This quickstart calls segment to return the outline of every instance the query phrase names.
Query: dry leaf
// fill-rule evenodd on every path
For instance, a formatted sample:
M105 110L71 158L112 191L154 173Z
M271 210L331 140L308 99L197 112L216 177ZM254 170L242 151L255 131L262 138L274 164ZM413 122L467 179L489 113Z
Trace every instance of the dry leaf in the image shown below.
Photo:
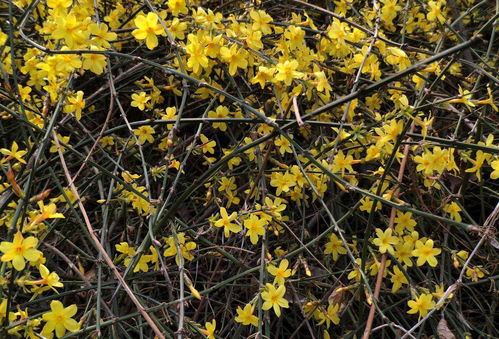
M437 328L438 335L440 339L455 339L455 336L449 328L447 322L443 316L442 318L439 322Z

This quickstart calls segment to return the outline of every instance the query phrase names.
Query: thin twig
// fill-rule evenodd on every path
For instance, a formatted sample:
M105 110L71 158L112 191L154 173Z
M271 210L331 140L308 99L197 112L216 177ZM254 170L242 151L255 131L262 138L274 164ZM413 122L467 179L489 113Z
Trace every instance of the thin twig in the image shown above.
M165 337L151 318L119 272L111 259L97 237L89 219L78 192L74 184L71 180L71 176L67 167L56 133L53 129L52 134L54 142L56 145L59 157L69 186L72 192L78 201L78 204L89 233L94 243L95 247L99 250L110 269L123 287L130 298L159 339L164 339Z

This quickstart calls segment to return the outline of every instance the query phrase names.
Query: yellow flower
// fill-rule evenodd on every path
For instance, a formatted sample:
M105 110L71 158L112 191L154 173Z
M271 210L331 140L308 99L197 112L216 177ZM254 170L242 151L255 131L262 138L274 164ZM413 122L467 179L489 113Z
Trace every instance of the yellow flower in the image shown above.
M2 297L0 305L0 321L3 321L4 318L7 317L7 299L3 299ZM8 312L9 314L9 318L11 317L13 313L12 312Z
M417 223L416 221L412 219L412 214L411 212L407 212L405 213L401 211L397 210L397 216L395 219L395 223L397 224L395 228L397 232L398 233L402 233L406 229L411 232L414 231L414 227L415 227Z
M32 236L24 238L22 234L19 230L14 236L13 242L4 241L0 243L0 251L4 253L0 260L3 262L8 262L12 261L13 267L18 271L22 271L25 267L25 259L32 263L37 261L42 255L42 252L36 249L38 243L38 239Z
M143 145L146 141L152 143L154 142L154 139L153 134L155 134L155 131L153 127L146 125L142 126L141 126L137 129L133 130L135 136L137 136L139 141L139 145Z
M438 20L442 25L445 21L445 17L443 16L441 6L444 5L444 2L438 1L429 1L428 4L430 10L427 14L427 20L429 21L433 21Z
M289 262L287 259L283 259L280 263L278 267L272 264L268 264L267 271L274 276L275 276L273 284L281 285L285 283L285 278L288 278L291 274L291 269L288 269Z
M369 268L370 274L371 276L375 276L378 272L381 266L381 262L375 258L374 259L372 263L373 264L369 264ZM391 264L391 260L387 260L385 266L386 269L385 270L383 273L383 277L386 277L388 274L388 268L389 268Z
M489 97L488 99L480 100L479 100L474 103L479 104L488 104L497 112L499 111L498 107L494 104L494 102L491 88L487 86L487 90Z
M329 83L325 73L322 71L318 71L320 72L314 72L315 81L314 83L316 87L317 91L322 92L327 91L325 92L332 91L332 88Z
M178 244L180 248L182 257L188 261L192 261L195 257L189 252L193 250L198 246L195 242L191 241L187 241L186 236L185 238L185 233L182 232L177 234ZM174 237L170 236L167 240L167 246L168 246L165 250L163 254L165 257L174 256L178 266L179 261L177 248Z
M475 107L475 105L471 100L472 95L469 90L463 90L460 85L459 88L459 97L457 98L446 101L446 103L461 103L465 104L468 108L469 109L471 109L471 107Z
M222 177L219 182L220 186L219 185L218 191L223 192L230 192L236 189L237 187L237 185L235 183L235 177L228 178L226 177Z
M72 5L72 0L47 0L47 6L52 9L54 10L53 14L59 14L59 15L66 12L66 9Z
M0 164L12 160L10 159L15 159L20 162L26 165L26 161L21 158L28 152L24 150L18 150L19 148L18 144L14 141L12 143L11 150L4 148L0 148L0 153L1 153L7 157L3 159L0 162Z
M177 39L182 40L185 38L185 33L184 33L187 28L187 23L182 21L182 23L178 18L174 18L171 22L169 29L169 30L173 37Z
M352 155L349 155L345 156L343 152L341 151L340 151L334 156L332 170L334 172L341 172L342 176L344 175L346 169L349 172L354 172L353 167L352 169L352 164L356 164L360 162L360 160L354 160Z
M158 21L158 17L155 13L149 12L146 16L142 15L138 15L134 21L134 22L137 27L133 32L132 30L132 35L138 40L146 40L146 44L147 48L151 50L158 46L158 42L157 35L163 34L164 30L162 26Z
M216 111L210 110L208 113L208 117L211 118L217 118L221 119L228 118L230 113L229 109L226 107L221 105L216 108ZM222 122L215 122L212 124L214 129L215 128L222 130L220 131L226 131L227 127L226 123Z
M271 180L270 185L277 188L276 193L277 196L281 195L282 192L289 192L290 188L296 185L296 182L294 181L294 177L291 173L287 172L283 173L277 172L273 172L271 176Z
M412 253L414 247L413 243L409 242L407 242L404 238L404 241L400 242L396 245L395 246L395 252L393 253L395 257L400 263L405 265L409 267L412 267L413 263L411 259Z
M483 165L488 155L482 151L480 150L476 152L476 159L468 159L473 165L472 167L465 170L465 172L470 173L475 173L479 181L480 179L481 181L481 168Z
M335 262L338 258L340 254L346 254L347 252L346 248L343 246L343 242L340 240L336 234L332 233L329 238L329 243L328 241L325 245L325 249L324 253L327 254L331 254L333 258Z
M258 11L251 10L250 12L250 16L253 22L252 25L252 30L255 31L260 31L264 34L270 34L272 33L272 29L270 25L268 24L273 21L272 17L262 10L256 10Z
M57 134L57 140L59 140L59 148L60 148L62 153L66 152L66 147L65 147L61 144L69 144L69 140L70 138L68 135L67 137L63 136L58 133ZM57 153L57 145L54 140L52 140L49 142L53 145L51 147L50 145L49 152L52 153Z
M414 300L410 300L408 301L408 305L411 309L406 313L411 314L419 313L419 318L424 317L428 312L430 310L435 307L435 303L433 300L433 296L430 294L423 294Z
M122 242L120 243L115 245L116 250L124 256L133 257L135 254L135 249L134 247L130 247L128 243L126 242Z
M168 0L167 5L171 11L173 16L178 16L178 14L187 14L188 12L188 10L186 6L186 1L184 0Z
M82 110L85 106L85 100L83 100L84 91L78 91L75 96L69 96L67 99L69 103L65 105L64 110L65 113L74 113L75 116L77 120L81 120L81 114Z
M200 139L202 144L200 145L200 149L201 149L203 153L207 153L214 154L214 148L216 145L216 141L212 140L209 140L204 134L200 134Z
M435 292L432 293L433 297L435 297L437 300L438 301L443 298L445 293L445 289L443 283L440 285L435 285ZM450 293L447 297L447 299L449 299L453 298L454 294L452 293Z
M283 217L280 212L283 212L287 207L286 200L280 198L276 198L273 200L267 196L265 199L265 203L263 206L257 203L254 207L261 212L257 212L261 218L266 219L269 223L273 219L282 221Z
M427 261L430 266L435 267L438 263L435 256L441 254L441 249L433 248L434 243L432 239L428 239L424 244L421 240L416 240L415 248L412 252L412 255L418 258L417 261L417 266L423 266Z
M289 262L287 259L283 259L279 264L279 267L273 266L275 265L269 264L267 267L267 271L274 276L275 276L274 280L274 284L281 285L285 284L284 283L284 279L290 276L291 276L291 269L288 269Z
M397 4L398 0L382 0L383 5L381 9L381 18L386 27L389 31L393 31L395 30L395 26L393 23L393 18L394 20L397 16L397 12L401 10L402 10L402 6L401 6Z
M319 321L318 324L319 325L323 324L324 322L326 323L326 327L329 328L332 321L335 325L339 325L340 319L338 315L340 305L331 303L328 306L327 310L319 310L319 312L317 312L317 316Z
M253 49L257 51L261 50L263 48L263 44L261 41L262 36L262 32L244 29L244 36L243 40L246 46Z
M117 39L117 34L113 32L109 32L106 24L103 23L99 24L93 23L89 25L89 29L93 37L92 36L91 44L104 48L111 48L109 41L113 41Z
M57 338L59 338L65 335L66 331L74 332L80 330L80 325L77 321L71 318L77 313L77 306L74 304L65 308L61 302L57 300L53 300L50 305L52 311L43 314L42 318L46 323L42 330L42 335L47 336L47 335L51 336L51 333L55 330Z
M304 43L305 31L300 28L293 25L290 25L286 30L283 35L284 37L287 41L287 44L291 50L296 49L304 45Z
M259 237L265 235L266 230L265 229L267 222L264 218L260 219L257 215L253 214L248 219L244 220L244 225L247 229L246 236L249 236L250 238L251 243L255 245L256 244L258 243Z
M193 72L197 74L201 68L208 68L209 61L206 55L206 50L204 46L200 41L196 35L192 34L188 34L188 42L185 50L189 57L187 61L187 66L191 68Z
M456 202L452 202L448 204L447 204L443 207L444 211L448 213L450 215L452 219L457 221L461 223L462 219L459 213L462 210Z
M53 292L59 293L54 287L63 287L64 285L60 282L60 278L56 272L50 272L45 265L41 264L38 267L41 278L40 280L32 281L28 281L24 283L27 285L47 285L40 288L35 288L35 293L39 294L46 290L51 289L55 291Z
M293 153L291 146L291 142L286 138L282 135L280 135L274 142L275 146L279 147L279 151L283 157L285 153Z
M229 64L229 74L234 76L238 68L246 69L248 64L247 57L247 52L242 48L238 48L237 44L233 44L230 49L224 46L220 50L220 54L223 61Z
M87 40L90 32L85 30L83 22L78 19L73 13L66 15L61 15L56 18L56 29L52 33L52 39L63 39L67 46L72 49L76 49L80 45L84 44Z
M283 81L287 87L290 85L293 79L303 78L304 74L295 70L298 68L298 60L287 60L283 62L279 62L276 66L277 72L275 79L278 81Z
M257 83L261 86L262 90L265 86L266 82L271 82L275 72L275 69L264 67L266 66L259 66L258 71L254 77L250 80L250 83L253 84Z
M152 98L149 96L147 96L145 92L140 92L139 94L133 93L131 97L132 99L131 105L132 107L136 107L141 110L143 111L145 108L145 104Z
M214 333L216 329L216 320L214 319L213 318L212 322L206 322L205 324L205 328L207 329L202 329L201 332L205 335L206 335L208 339L215 339Z
M56 212L57 206L53 203L51 203L45 206L43 202L44 201L38 201L39 210L39 214L31 221L28 227L29 228L47 219L61 218L65 218L63 214L62 213L58 213Z
M261 293L261 296L264 301L262 308L264 310L268 310L272 308L277 316L279 317L281 313L280 307L286 308L290 307L289 306L288 301L284 298L285 292L286 294L286 289L284 285L280 285L277 289L271 284L267 282L265 291Z
M252 325L256 327L258 326L258 319L259 318L254 315L253 316L254 308L251 304L246 304L248 305L245 305L243 310L239 305L236 310L238 315L239 316L235 317L235 321L243 324L244 325Z
M393 284L392 289L392 293L395 293L402 285L403 284L407 284L409 283L403 272L396 266L394 267L394 272L392 273L390 272L391 277L390 280Z
M27 101L31 100L31 98L30 94L32 90L32 88L28 86L24 87L23 86L18 84L19 93L21 98L23 101Z
M237 212L234 212L229 216L225 208L221 206L220 211L221 218L214 223L215 228L216 227L224 227L224 233L225 237L229 237L230 233L231 232L236 233L240 232L242 228L239 224L233 223L231 222L234 221L237 217Z
M104 136L99 140L99 144L104 147L108 149L109 149L115 144L113 136Z
M396 245L399 241L397 237L393 236L392 235L392 229L388 228L383 232L381 229L377 228L376 231L377 238L374 239L373 242L375 245L379 247L380 254L381 253L386 253L387 251L393 255L394 251L393 245Z
M106 65L107 65L106 56L102 54L96 53L85 53L83 56L83 63L82 65L83 69L88 70L98 75L102 73ZM90 50L95 52L103 50L97 46L91 45Z
M491 166L493 170L490 175L490 178L495 180L499 178L499 159L491 162Z
M466 270L466 276L475 282L478 281L479 278L483 278L485 275L486 272L488 275L488 272L479 266L475 266L477 267L467 267Z
M411 65L411 63L406 53L402 50L396 47L390 47L386 49L389 53L389 54L386 58L387 63L394 65L397 67L398 71L401 71L407 68Z

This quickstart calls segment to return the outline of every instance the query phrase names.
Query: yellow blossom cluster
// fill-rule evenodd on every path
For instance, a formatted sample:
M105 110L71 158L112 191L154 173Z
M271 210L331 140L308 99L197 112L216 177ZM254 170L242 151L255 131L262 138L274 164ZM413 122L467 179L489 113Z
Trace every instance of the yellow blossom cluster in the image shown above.
M443 329L469 337L493 335L493 291L483 287L497 280L497 265L492 253L499 247L493 236L498 218L499 153L497 120L497 42L495 38L498 6L491 2L431 0L329 1L238 1L170 0L164 1L16 0L0 4L0 78L0 336L47 338L73 336L168 338L176 336L216 338L263 337L358 337L429 336ZM486 318L474 319L477 311Z

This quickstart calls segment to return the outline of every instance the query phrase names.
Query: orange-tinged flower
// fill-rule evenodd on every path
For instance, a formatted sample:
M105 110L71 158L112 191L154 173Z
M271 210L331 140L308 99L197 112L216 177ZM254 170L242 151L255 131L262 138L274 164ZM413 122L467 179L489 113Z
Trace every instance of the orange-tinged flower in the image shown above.
M12 159L15 159L20 162L24 164L26 164L26 162L22 157L28 152L23 150L19 150L19 146L18 145L14 140L11 147L11 150L4 148L0 148L0 153L1 153L7 157L3 159L0 162L0 164L4 162L8 161Z
M206 322L205 324L205 328L207 329L201 329L201 332L205 335L206 335L208 339L215 339L214 333L216 329L216 320L214 319L210 322Z
M47 204L49 205L44 205L43 201L38 201L39 211L40 213L31 221L30 226L32 226L44 221L44 220L48 219L61 218L65 218L63 214L62 213L58 213L56 212L57 206L53 203Z
M41 279L34 281L28 281L24 283L27 285L47 285L42 287L35 287L34 292L39 294L46 290L51 289L58 293L55 287L64 287L63 283L60 282L60 278L56 272L50 272L46 266L41 263L38 267L40 273Z

